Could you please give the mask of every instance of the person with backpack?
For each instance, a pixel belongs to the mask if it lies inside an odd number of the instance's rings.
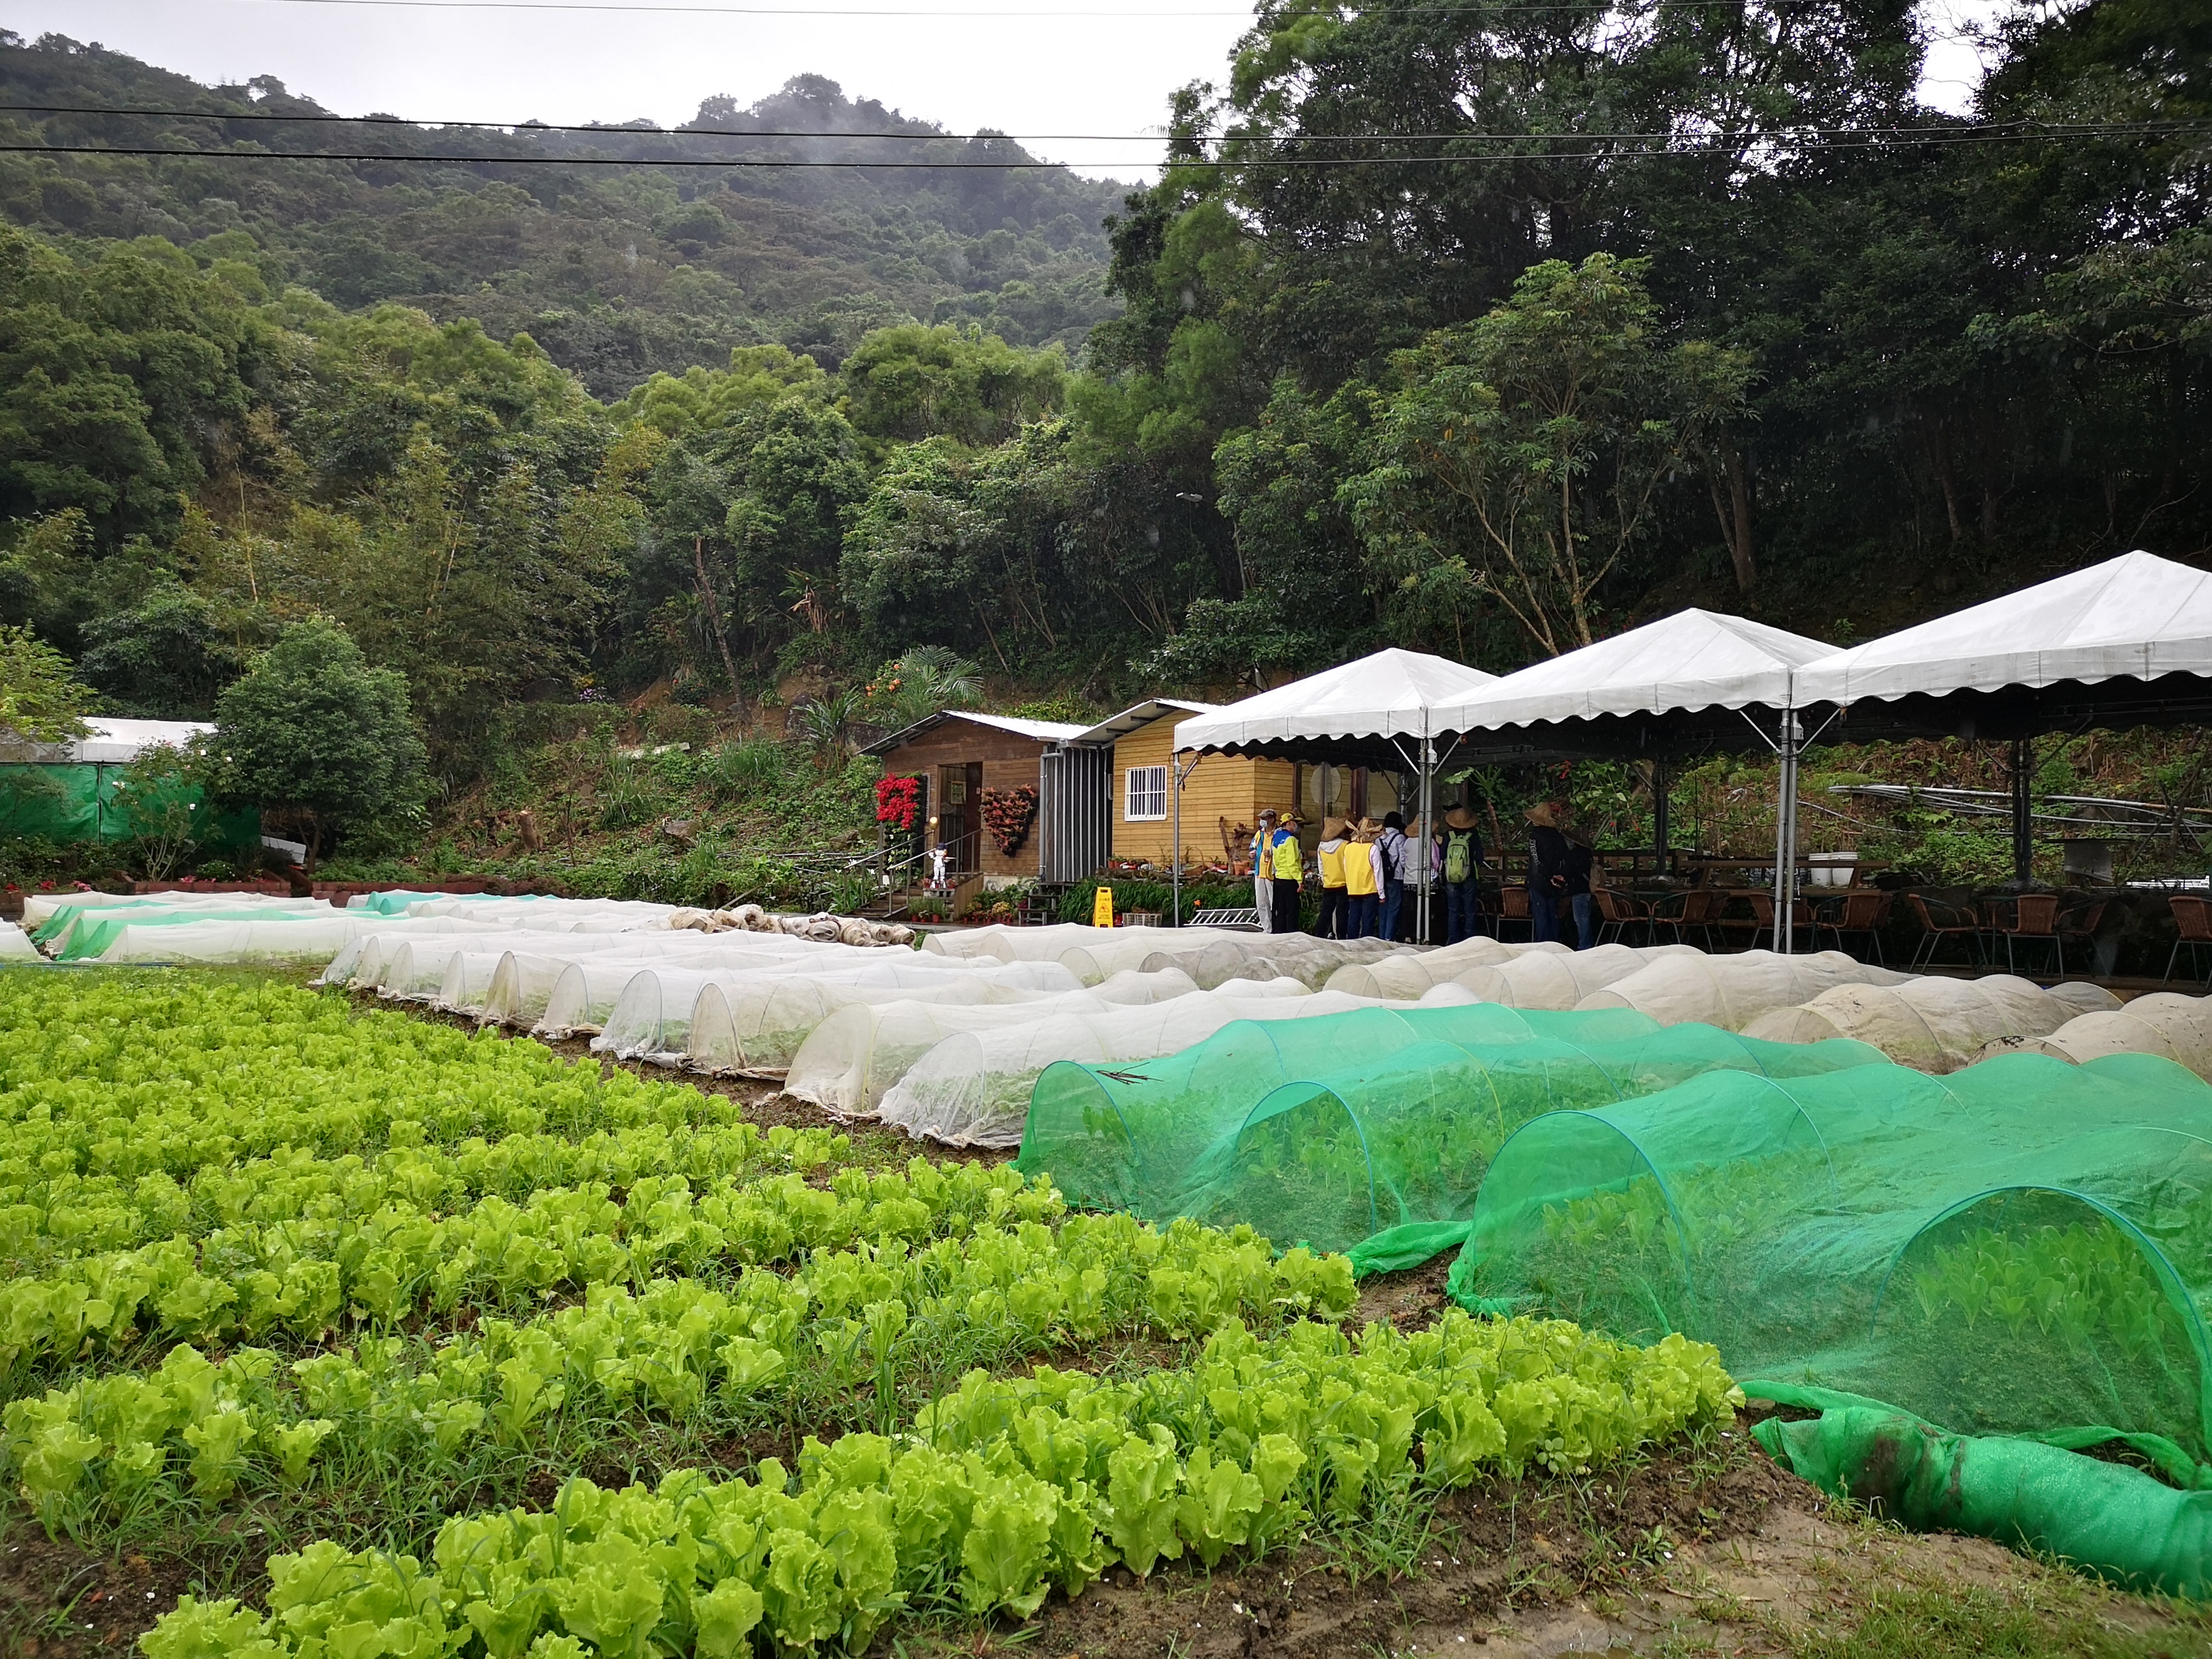
[[[1529,808],[1524,816],[1530,827],[1527,877],[1532,942],[1559,941],[1560,928],[1559,906],[1567,885],[1568,846],[1558,826],[1556,811],[1551,801],[1541,801]]]
[[[1403,816],[1395,811],[1387,813],[1372,851],[1380,902],[1379,938],[1395,942],[1403,904],[1407,866]]]
[[[1372,846],[1378,827],[1371,818],[1362,818],[1357,823],[1345,848],[1343,866],[1346,896],[1346,939],[1372,937],[1376,928],[1377,890],[1372,857]]]
[[[1483,848],[1474,813],[1463,805],[1448,810],[1439,842],[1438,861],[1444,887],[1448,944],[1456,944],[1483,932],[1478,874],[1484,863]]]
[[[1324,816],[1322,827],[1322,837],[1316,848],[1316,860],[1322,887],[1321,907],[1316,928],[1318,937],[1341,939],[1352,937],[1347,930],[1349,902],[1346,854],[1351,843],[1345,819]]]

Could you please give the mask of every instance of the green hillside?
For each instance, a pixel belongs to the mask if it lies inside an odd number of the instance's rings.
[[[0,113],[0,143],[467,156],[451,165],[7,155],[0,158],[0,208],[16,225],[56,235],[123,239],[150,236],[257,266],[272,291],[296,283],[347,309],[398,300],[443,320],[476,318],[495,338],[526,331],[600,398],[618,397],[655,371],[726,364],[731,348],[780,342],[833,369],[868,329],[907,319],[977,322],[1015,344],[1079,347],[1091,325],[1115,309],[1103,291],[1108,247],[1101,223],[1123,191],[1064,172],[975,169],[974,161],[1028,158],[1006,138],[959,138],[807,75],[748,110],[726,97],[707,100],[681,139],[608,127],[586,132],[522,133],[277,121],[330,112],[270,77],[214,88],[98,46],[0,31],[0,105],[204,112],[210,118]],[[580,164],[587,157],[700,155],[944,161],[943,172],[620,167]]]

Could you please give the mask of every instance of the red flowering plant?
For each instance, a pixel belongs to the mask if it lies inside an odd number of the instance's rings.
[[[981,819],[1002,856],[1012,856],[1024,844],[1036,816],[1040,799],[1036,788],[1023,786],[1006,790],[988,789],[982,792],[981,801]]]
[[[875,786],[877,822],[891,825],[902,832],[913,830],[921,805],[921,779],[912,776],[888,776],[879,780]]]

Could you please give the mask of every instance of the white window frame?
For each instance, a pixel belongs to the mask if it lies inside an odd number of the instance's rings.
[[[1125,769],[1124,819],[1127,822],[1164,822],[1170,817],[1167,795],[1169,767],[1164,765],[1132,766]],[[1148,806],[1158,810],[1139,810]]]

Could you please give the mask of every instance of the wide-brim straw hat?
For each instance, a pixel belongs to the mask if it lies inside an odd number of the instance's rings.
[[[1553,804],[1547,801],[1540,801],[1529,807],[1525,813],[1526,821],[1533,824],[1556,827],[1556,813]]]
[[[1477,819],[1472,811],[1463,806],[1455,806],[1446,812],[1444,822],[1447,828],[1454,830],[1469,830],[1477,827]]]
[[[1364,817],[1358,820],[1356,828],[1356,833],[1364,836],[1371,836],[1379,834],[1382,827],[1379,822],[1371,817]]]
[[[1322,824],[1322,837],[1324,841],[1342,839],[1347,832],[1347,824],[1345,819],[1336,817],[1324,817]]]

